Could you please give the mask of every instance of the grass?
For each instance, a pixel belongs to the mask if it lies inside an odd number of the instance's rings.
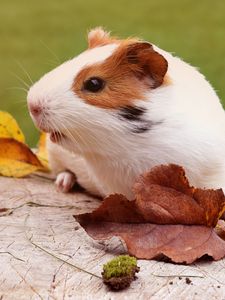
[[[26,106],[26,92],[13,88],[25,86],[17,77],[22,78],[29,86],[31,83],[22,68],[26,70],[34,81],[63,61],[76,55],[86,47],[86,32],[88,28],[101,25],[122,37],[134,35],[139,36],[156,44],[165,49],[174,53],[193,65],[197,66],[213,85],[225,106],[225,64],[224,60],[225,54],[225,45],[224,41],[225,31],[225,1],[221,0],[197,0],[143,0],[139,1],[117,0],[110,1],[98,0],[67,0],[63,1],[51,0],[46,1],[22,0],[1,0],[0,13],[0,64],[1,68],[0,87],[0,110],[6,110],[15,116],[22,128],[30,144],[34,145],[37,138],[37,132],[29,117]]]

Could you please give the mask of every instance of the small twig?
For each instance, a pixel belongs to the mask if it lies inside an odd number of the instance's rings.
[[[205,278],[205,276],[201,275],[182,275],[184,274],[180,275],[178,274],[170,275],[161,275],[152,273],[150,274],[156,277],[160,277],[164,278],[165,276],[165,278],[174,277],[188,277],[195,278],[193,277],[200,278]]]
[[[13,210],[9,208],[0,208],[0,217],[8,216],[12,214],[13,212]]]
[[[81,268],[81,267],[75,265],[61,258],[50,252],[41,246],[33,242],[31,236],[29,239],[27,232],[25,228],[25,235],[27,239],[31,244],[44,252],[52,257],[53,257],[58,260],[78,270],[87,274],[95,277],[99,279],[103,279],[101,277],[93,273]],[[24,226],[26,229],[26,223],[29,216],[28,214],[26,218],[25,219]]]
[[[34,202],[30,201],[32,202],[26,202],[25,205],[32,207],[45,207],[60,208],[66,208],[70,209],[75,208],[77,207],[70,205],[54,205],[42,204]]]
[[[3,251],[1,252],[0,253],[1,254],[7,254],[11,256],[17,260],[25,262],[23,259],[17,257],[11,253],[7,251]]]
[[[53,178],[49,176],[45,176],[45,174],[39,172],[37,173],[38,172],[31,174],[31,177],[35,177],[33,178],[37,177],[44,180],[52,182],[54,181],[54,178]]]
[[[97,278],[102,279],[101,277],[93,273],[79,267],[55,255],[39,245],[33,242],[32,239],[27,236],[27,238],[30,242],[33,245],[44,252],[58,260],[78,270],[86,273]]]
[[[21,208],[27,204],[28,203],[23,203],[25,204],[22,204],[16,207],[10,208],[0,208],[0,217],[2,216],[6,216],[10,215],[16,210],[20,208]]]
[[[0,216],[6,216],[11,214],[16,210],[25,206],[34,207],[46,207],[59,208],[63,208],[72,209],[77,207],[70,205],[52,205],[42,204],[30,201],[25,203],[24,203],[16,207],[8,208],[0,208]]]

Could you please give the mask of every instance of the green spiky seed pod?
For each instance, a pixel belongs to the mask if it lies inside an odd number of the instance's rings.
[[[138,273],[140,268],[137,265],[137,259],[128,255],[120,255],[113,259],[103,266],[103,270],[102,274],[104,283],[110,287],[112,289],[116,290],[120,290],[128,287],[135,278],[136,278],[135,274],[137,271]]]

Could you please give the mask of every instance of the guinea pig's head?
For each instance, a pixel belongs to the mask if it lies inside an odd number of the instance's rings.
[[[166,59],[160,54],[154,50],[152,44],[135,39],[120,40],[111,36],[99,27],[90,31],[88,35],[88,49],[76,57],[64,63],[44,76],[29,89],[27,102],[30,114],[36,126],[41,130],[50,133],[50,137],[53,142],[58,143],[72,151],[91,152],[98,152],[105,151],[103,144],[110,147],[111,143],[121,148],[121,141],[137,135],[145,135],[151,124],[145,116],[146,110],[145,104],[149,100],[149,93],[163,84],[168,65]]]

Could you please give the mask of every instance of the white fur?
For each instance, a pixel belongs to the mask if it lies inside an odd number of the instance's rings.
[[[58,191],[60,191],[66,193],[70,191],[76,182],[76,179],[75,174],[69,171],[65,171],[58,174],[55,183]]]
[[[175,163],[184,167],[191,184],[198,187],[213,188],[225,188],[225,114],[219,99],[211,86],[197,70],[176,57],[154,46],[154,48],[166,58],[169,66],[167,74],[171,80],[171,84],[148,91],[148,101],[134,101],[135,105],[148,108],[147,119],[159,125],[153,126],[152,130],[139,134],[132,134],[129,129],[127,123],[115,117],[115,110],[104,109],[87,104],[70,90],[76,75],[84,66],[103,61],[110,56],[117,46],[113,44],[85,51],[77,57],[65,63],[46,75],[30,89],[28,96],[28,103],[40,103],[45,113],[39,119],[35,119],[36,124],[43,129],[50,130],[59,130],[68,137],[62,140],[61,146],[49,142],[50,162],[56,173],[66,170],[70,170],[76,174],[79,182],[93,192],[103,196],[113,193],[122,193],[132,200],[133,194],[131,189],[136,177],[140,174],[159,164]]]

